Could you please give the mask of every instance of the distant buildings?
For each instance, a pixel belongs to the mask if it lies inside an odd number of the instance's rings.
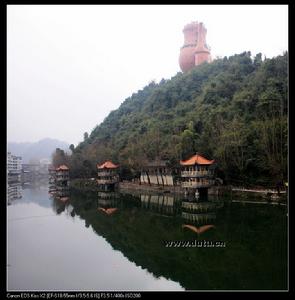
[[[22,157],[13,155],[11,152],[7,152],[7,175],[9,183],[14,182],[21,182],[25,183],[28,182],[32,182],[44,178],[48,177],[48,167],[51,162],[47,159],[41,159],[39,163],[35,163],[25,164],[22,163]]]
[[[23,164],[22,167],[22,181],[25,182],[29,182],[36,181],[43,178],[47,178],[48,176],[48,168],[50,164],[47,160],[40,160],[40,162],[38,163]]]
[[[21,180],[22,166],[22,158],[19,156],[12,155],[11,152],[8,152],[7,155],[7,168],[8,182],[19,181]]]
[[[25,182],[31,182],[36,181],[36,180],[39,176],[40,165],[38,164],[24,164],[22,165],[23,169],[22,176],[22,181]]]
[[[7,155],[7,168],[9,175],[18,174],[20,174],[22,170],[22,158],[19,156],[12,155],[11,152],[8,152]]]
[[[44,174],[48,175],[48,169],[50,166],[51,165],[51,161],[48,159],[46,158],[42,158],[44,159],[40,159],[39,163],[40,167],[39,172],[41,175],[46,175]]]

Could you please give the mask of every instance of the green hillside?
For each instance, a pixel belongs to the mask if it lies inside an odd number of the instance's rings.
[[[204,154],[207,158],[216,160],[219,168],[219,176],[224,178],[227,182],[261,185],[268,185],[287,177],[287,144],[288,126],[287,122],[288,94],[288,54],[263,60],[260,54],[251,59],[251,52],[245,52],[241,54],[216,60],[210,64],[204,63],[185,74],[179,73],[169,80],[162,79],[159,85],[153,82],[125,100],[117,110],[111,112],[100,125],[97,125],[89,135],[85,134],[85,140],[74,149],[71,157],[66,157],[73,177],[94,176],[96,163],[108,159],[121,164],[123,172],[129,168],[133,174],[148,161],[157,158],[168,159],[172,165],[196,152]]]

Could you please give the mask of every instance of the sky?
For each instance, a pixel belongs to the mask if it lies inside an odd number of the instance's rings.
[[[89,133],[113,110],[117,109],[124,100],[153,80],[159,82],[162,78],[169,79],[181,71],[178,63],[179,53],[184,41],[182,30],[185,25],[194,21],[203,22],[207,30],[207,43],[211,48],[212,58],[228,56],[248,51],[254,55],[260,53],[269,58],[279,55],[288,49],[288,5],[282,5],[61,5],[7,5],[7,142],[34,142],[47,137],[61,140],[76,145],[83,140],[84,131]]]

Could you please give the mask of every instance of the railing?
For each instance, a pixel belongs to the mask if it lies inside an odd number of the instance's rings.
[[[197,177],[206,176],[210,176],[213,174],[209,171],[207,170],[205,171],[182,171],[181,174],[182,177]]]
[[[182,208],[189,211],[204,212],[211,211],[215,211],[217,205],[211,202],[198,203],[188,202],[182,202]]]
[[[204,222],[213,221],[216,219],[216,215],[215,213],[197,214],[193,214],[185,212],[182,212],[182,218],[186,219],[193,222],[200,223]]]
[[[182,187],[189,188],[198,188],[209,187],[213,185],[215,183],[212,181],[206,181],[202,182],[183,182],[181,183]]]

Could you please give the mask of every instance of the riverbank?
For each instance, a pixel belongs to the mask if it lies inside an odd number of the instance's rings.
[[[184,194],[184,190],[182,187],[178,186],[163,186],[144,184],[140,184],[136,182],[125,181],[121,181],[119,185],[119,189],[123,191],[129,191],[127,190],[134,191],[148,192],[161,193],[168,193],[175,194],[179,195]]]
[[[186,189],[180,186],[163,186],[144,184],[140,184],[135,182],[123,181],[124,182],[120,182],[119,188],[123,191],[137,191],[159,193],[169,193],[177,195],[184,195],[186,191]],[[212,187],[208,189],[208,195],[224,195],[230,195],[231,190],[231,186],[212,186]]]
[[[250,198],[262,201],[274,201],[287,202],[287,191],[281,191],[279,195],[276,190],[270,189],[261,189],[263,188],[256,189],[254,188],[252,189],[240,187],[235,187],[230,185],[226,186],[213,186],[208,189],[208,195],[219,196],[226,196],[243,201],[244,198]],[[178,196],[185,195],[185,189],[180,186],[162,186],[145,184],[141,184],[137,182],[125,181],[121,181],[119,184],[119,191],[124,192],[150,193],[163,194],[172,194]],[[70,181],[70,187],[76,189],[87,191],[100,191],[96,183],[96,179],[74,179]]]
[[[232,187],[231,190],[231,197],[234,198],[240,198],[241,201],[245,198],[250,198],[261,199],[270,202],[287,202],[287,198],[288,194],[286,190],[283,190],[278,193],[278,191],[273,189],[252,189],[240,187]]]
[[[76,189],[84,191],[99,191],[96,181],[97,180],[89,179],[84,179],[80,178],[78,179],[71,179],[70,182],[70,188]]]

